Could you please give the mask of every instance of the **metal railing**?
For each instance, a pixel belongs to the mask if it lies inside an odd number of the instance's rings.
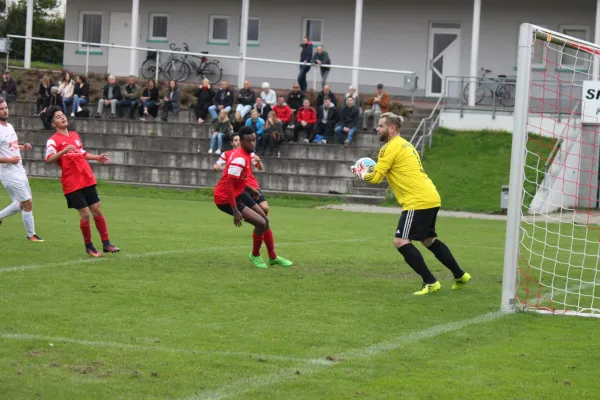
[[[443,91],[428,117],[423,118],[419,124],[409,142],[418,150],[420,145],[420,153],[423,157],[425,145],[425,140],[429,139],[428,147],[431,148],[433,134],[438,125],[444,102],[445,97],[445,93]],[[423,132],[419,137],[419,134],[422,130]],[[442,105],[442,109],[439,109],[441,104]],[[418,141],[415,143],[415,138]]]

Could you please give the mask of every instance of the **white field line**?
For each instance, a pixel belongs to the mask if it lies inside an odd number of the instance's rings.
[[[116,261],[120,259],[126,259],[149,258],[171,255],[217,251],[225,251],[235,249],[247,249],[249,245],[242,245],[238,246],[217,246],[201,247],[193,249],[171,250],[153,252],[137,253],[120,253],[113,257],[91,258],[91,257],[60,262],[41,264],[33,264],[16,266],[10,267],[0,268],[0,273],[5,272],[11,272],[31,270],[50,267],[56,267],[107,261]],[[276,243],[276,247],[284,247],[300,245],[314,245],[332,243],[345,243],[368,242],[368,239],[336,239],[338,240],[301,241],[285,243]]]
[[[17,333],[0,333],[0,338],[5,339],[20,340],[45,341],[54,348],[59,348],[60,343],[67,343],[98,348],[113,348],[127,350],[142,351],[146,352],[151,351],[170,353],[176,353],[206,355],[210,355],[228,357],[261,359],[266,360],[273,360],[290,361],[308,364],[323,365],[329,364],[332,362],[325,359],[309,359],[290,356],[286,356],[240,352],[201,350],[174,348],[162,346],[147,346],[125,343],[87,340],[59,337],[46,336]]]
[[[360,349],[350,350],[343,354],[339,355],[339,359],[350,360],[368,358],[405,347],[410,344],[462,329],[471,326],[496,320],[502,317],[504,313],[498,311],[485,314],[472,318],[435,326],[419,331],[400,336],[389,341],[379,343]],[[230,398],[257,389],[273,385],[286,380],[297,378],[296,371],[299,371],[301,377],[319,372],[337,363],[325,364],[311,364],[307,363],[301,364],[294,368],[281,369],[273,374],[241,379],[233,382],[218,389],[200,392],[183,398],[183,400],[218,400]]]
[[[120,253],[113,257],[91,258],[84,258],[59,262],[36,264],[30,264],[0,268],[0,273],[9,272],[17,272],[50,267],[57,267],[91,263],[109,261],[115,261],[121,259],[127,259],[148,258],[172,255],[207,252],[214,251],[225,251],[235,249],[243,249],[248,248],[248,244],[238,246],[219,246],[201,247],[194,249],[170,250],[140,253]],[[320,240],[276,243],[276,247],[285,247],[299,245],[311,245],[341,243],[364,243],[372,241],[380,241],[380,239],[338,239],[334,240]],[[475,248],[489,250],[503,250],[503,247],[489,247],[461,244],[454,244],[450,247]]]

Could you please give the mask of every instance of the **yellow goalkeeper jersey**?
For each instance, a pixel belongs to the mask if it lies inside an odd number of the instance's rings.
[[[379,152],[378,159],[373,171],[364,176],[364,180],[377,185],[386,177],[389,185],[397,200],[404,210],[416,210],[427,209],[441,206],[441,199],[434,184],[424,171],[418,153],[412,144],[399,136],[396,136],[382,147]]]

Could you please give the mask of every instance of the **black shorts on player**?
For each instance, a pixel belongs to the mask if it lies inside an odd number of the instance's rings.
[[[396,238],[406,239],[413,241],[423,241],[429,238],[434,238],[438,236],[435,231],[435,227],[437,215],[440,208],[436,206],[436,208],[417,210],[407,210],[402,212],[395,235]]]
[[[92,185],[78,190],[65,195],[67,202],[68,208],[80,210],[88,207],[99,202],[100,200],[96,189],[96,185]]]
[[[265,195],[264,197],[264,193],[259,189],[255,189],[257,190],[259,194],[259,198],[257,199],[254,198],[248,188],[246,188],[244,193],[248,195],[255,203],[255,204],[259,204],[263,202],[267,201]]]
[[[247,208],[252,208],[256,203],[252,198],[252,197],[245,192],[242,192],[236,199],[236,207],[241,214],[244,208],[249,207]],[[227,204],[217,204],[217,207],[222,211],[228,214],[233,215],[233,210],[229,203]]]

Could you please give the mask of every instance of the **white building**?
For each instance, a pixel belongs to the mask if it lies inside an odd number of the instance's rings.
[[[249,15],[247,57],[299,61],[299,44],[303,35],[308,35],[315,45],[322,44],[329,53],[334,64],[367,67],[415,71],[419,79],[418,96],[436,97],[442,93],[445,78],[476,74],[482,66],[493,70],[493,74],[515,75],[518,26],[525,21],[594,42],[596,0],[573,0],[569,2],[550,2],[543,0],[424,0],[419,2],[380,0],[303,0],[297,1],[249,0]],[[156,0],[70,0],[66,6],[65,39],[167,49],[169,43],[174,42],[180,47],[182,42],[188,42],[191,51],[208,51],[214,54],[239,56],[242,0],[173,0],[168,2]],[[137,73],[147,54],[106,48],[91,48],[89,59],[90,71],[108,72],[120,75]],[[245,75],[255,86],[268,79],[273,87],[290,87],[297,75],[298,66],[248,61]],[[361,71],[359,77],[360,91],[371,91],[378,82],[384,83],[390,92],[403,95],[403,75]],[[65,46],[64,64],[67,69],[81,71],[86,61],[86,47],[70,44]],[[350,70],[333,70],[328,78],[335,90],[340,91],[353,81]],[[238,82],[239,60],[221,60],[225,78]],[[354,46],[355,18],[359,23],[360,46]],[[356,13],[362,6],[362,18],[356,18]],[[561,68],[561,60],[556,60],[557,68]]]

